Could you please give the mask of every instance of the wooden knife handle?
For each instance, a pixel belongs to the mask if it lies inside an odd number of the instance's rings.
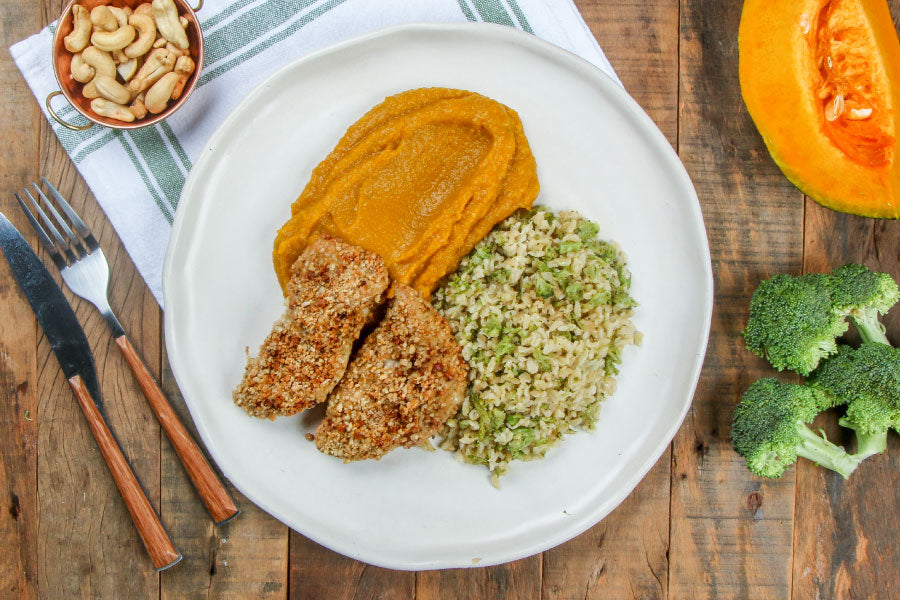
[[[125,334],[114,339],[115,340],[137,380],[154,413],[166,434],[213,520],[217,525],[236,517],[240,512],[224,485],[210,466],[198,446],[179,419],[162,391],[145,364],[133,347]]]
[[[176,564],[182,559],[182,555],[173,543],[149,501],[117,442],[109,429],[96,404],[80,376],[76,375],[68,380],[82,409],[94,437],[144,544],[157,571],[161,571]]]

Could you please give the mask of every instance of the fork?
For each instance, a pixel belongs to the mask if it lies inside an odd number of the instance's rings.
[[[68,286],[74,293],[93,304],[102,315],[159,422],[165,432],[215,524],[219,525],[237,516],[240,512],[223,484],[210,466],[198,446],[177,416],[160,387],[131,343],[123,327],[110,307],[108,298],[109,266],[104,254],[91,231],[54,186],[46,178],[40,177],[68,219],[68,224],[36,182],[31,184],[43,202],[52,219],[26,187],[23,191],[30,201],[33,211],[18,194],[14,194],[22,210]]]

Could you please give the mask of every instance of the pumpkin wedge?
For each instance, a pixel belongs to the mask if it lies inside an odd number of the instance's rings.
[[[877,218],[900,218],[900,80],[900,44],[885,0],[745,0],[739,31],[739,73],[743,99],[772,156],[789,180],[815,201],[834,210]]]

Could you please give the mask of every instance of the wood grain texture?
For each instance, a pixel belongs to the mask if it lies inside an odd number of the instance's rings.
[[[886,453],[867,459],[846,482],[837,474],[802,460],[797,465],[797,503],[793,541],[793,598],[894,599],[900,592],[900,547],[897,543],[897,511],[900,506],[900,488],[896,484],[900,470],[900,440],[891,432]],[[807,240],[804,267],[805,272],[826,272],[850,262],[862,263],[876,271],[888,272],[900,282],[900,221],[880,221],[833,212],[807,200],[805,236]],[[855,442],[852,433],[836,425],[840,411],[835,410],[819,417],[815,425],[824,427],[830,440],[852,447]],[[895,346],[900,342],[900,309],[895,307],[884,319],[888,337]],[[849,338],[853,345],[859,343],[852,326]],[[892,8],[900,9],[900,2],[893,0]]]
[[[900,547],[897,543],[897,513],[900,508],[900,488],[896,484],[900,470],[900,442],[897,435],[889,433],[887,451],[864,462],[847,481],[806,461],[801,461],[797,468],[797,505],[793,542],[793,598],[853,598],[892,599],[900,595]],[[900,282],[900,221],[882,221],[841,214],[826,209],[806,199],[804,272],[825,272],[849,262],[858,262],[878,271],[887,272]],[[852,434],[837,425],[837,410],[819,417],[817,425],[824,427],[830,440],[852,445]],[[896,307],[882,319],[889,339],[896,347],[900,342],[900,308]],[[900,26],[900,0],[888,0],[895,26]],[[852,327],[848,337],[853,345],[859,341]]]
[[[419,572],[416,577],[416,600],[442,600],[455,593],[467,598],[501,598],[509,600],[539,600],[542,596],[542,586],[541,577],[543,558],[542,554],[502,565],[482,568]]]
[[[217,526],[238,515],[239,511],[219,477],[213,470],[196,443],[172,408],[165,395],[126,335],[120,335],[115,341],[137,381],[148,403],[190,479],[195,489]]]
[[[669,543],[670,457],[668,450],[625,501],[600,523],[576,538],[545,553],[543,569],[543,583],[542,598],[548,600],[622,598],[661,599],[667,597],[668,588],[667,578]]]
[[[509,598],[895,598],[900,565],[896,536],[900,497],[894,482],[900,465],[900,439],[891,433],[888,454],[870,459],[847,482],[803,460],[780,480],[768,481],[751,476],[730,446],[729,426],[734,403],[751,381],[773,371],[744,350],[740,336],[750,296],[758,281],[777,272],[823,271],[852,260],[899,275],[899,225],[836,214],[807,201],[776,169],[746,113],[737,88],[736,38],[741,0],[576,0],[579,7],[626,86],[679,151],[697,188],[707,225],[716,276],[716,306],[708,356],[693,407],[672,448],[617,510],[587,533],[547,553],[504,566],[416,574],[379,569],[336,555],[286,528],[228,486],[243,513],[228,525],[214,526],[96,311],[78,298],[72,301],[95,352],[107,412],[125,451],[185,558],[178,566],[156,576],[47,342],[40,337],[29,310],[0,260],[0,570],[1,598],[320,598],[360,599]],[[106,220],[38,111],[37,105],[6,52],[0,55],[5,110],[0,113],[0,181],[8,192],[43,174],[59,186],[97,234],[112,265],[112,304],[190,433],[197,434],[161,353],[160,312]],[[63,0],[0,1],[0,37],[10,45],[56,17]],[[818,421],[835,440],[851,443],[830,413]],[[0,207],[25,234],[28,227],[5,195],[0,195]],[[900,342],[900,308],[886,319],[893,342]],[[889,0],[896,22],[900,19],[900,0]]]
[[[770,368],[745,350],[740,333],[745,323],[749,299],[759,280],[777,272],[800,273],[802,253],[803,196],[785,179],[772,162],[741,101],[738,80],[737,34],[742,2],[713,0],[683,0],[681,5],[679,153],[695,185],[702,206],[711,248],[716,296],[711,336],[701,381],[685,422],[675,439],[673,457],[669,597],[675,599],[730,598],[787,598],[791,591],[791,529],[794,507],[794,473],[774,481],[764,481],[751,475],[730,445],[730,423],[734,405],[752,380],[773,374]]]
[[[138,536],[70,390],[63,377],[46,341],[42,337],[37,348],[40,369],[37,380],[40,405],[38,479],[41,518],[38,533],[40,590],[42,596],[157,598],[158,578]],[[100,381],[104,413],[154,507],[159,507],[159,427],[103,320],[93,306],[74,296],[63,286],[91,344]],[[42,123],[41,173],[56,185],[95,234],[111,266],[111,303],[144,356],[155,357],[152,362],[159,365],[159,308],[136,271],[114,231],[48,127]]]
[[[40,594],[44,597],[89,598],[157,598],[159,577],[146,554],[79,409],[43,337],[37,346],[38,368],[37,382],[39,422],[38,482],[40,519],[38,530],[38,577]],[[111,266],[110,302],[135,345],[157,375],[160,363],[160,309],[122,246],[120,240],[46,122],[40,118],[38,168],[28,176],[34,179],[41,173],[56,186],[95,234]],[[160,507],[160,429],[103,320],[93,306],[75,297],[63,286],[91,344],[100,381],[105,415],[154,507]],[[40,13],[44,25],[62,13],[62,0],[41,0]]]
[[[80,375],[75,375],[68,380],[93,436],[130,515],[134,525],[156,570],[159,571],[173,566],[181,559],[181,555],[166,531],[103,417],[96,402],[96,398],[92,397]]]
[[[215,526],[211,521],[177,456],[166,438],[162,438],[162,487],[161,516],[185,555],[180,566],[160,574],[160,599],[165,600],[186,600],[214,598],[250,598],[261,600],[274,600],[288,597],[288,528],[264,512],[239,493],[223,478],[229,491],[242,512],[237,518],[221,526]],[[202,445],[163,352],[164,366],[161,385],[173,408],[194,438]],[[230,397],[222,401],[230,403]]]
[[[394,571],[373,566],[345,557],[323,547],[292,530],[290,553],[290,597],[294,600],[408,600],[440,596],[417,595],[416,585],[417,573]],[[475,598],[502,597],[498,596],[471,595]]]
[[[0,389],[0,555],[0,597],[29,599],[38,598],[37,581],[38,514],[37,479],[38,432],[36,343],[37,327],[29,305],[15,283],[5,259],[0,258]],[[16,189],[37,169],[38,139],[33,133],[38,127],[39,112],[28,88],[8,55],[0,58],[0,89],[4,90],[4,110],[0,112],[0,145],[3,149],[0,162],[0,185],[4,191]],[[0,45],[5,48],[38,28],[40,24],[39,6],[14,0],[0,0]],[[36,241],[10,194],[0,194],[0,209],[32,243]]]
[[[545,553],[542,582],[542,598],[555,600],[593,598],[666,598],[668,591],[668,568],[671,452],[669,448],[627,499],[600,523],[575,539]],[[583,16],[626,87],[675,147],[677,142],[679,0],[648,2],[637,0],[582,0],[577,3]]]
[[[679,0],[576,0],[577,7],[627,90],[651,117],[673,146],[676,144],[678,128],[678,63],[679,41]]]

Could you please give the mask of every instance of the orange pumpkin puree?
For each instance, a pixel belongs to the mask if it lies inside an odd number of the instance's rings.
[[[457,268],[459,262],[494,225],[520,208],[530,208],[539,191],[536,166],[518,115],[511,109],[485,96],[463,90],[428,88],[408,91],[387,98],[351,126],[331,153],[314,169],[309,183],[292,206],[292,218],[277,232],[272,259],[283,289],[289,278],[289,268],[312,238],[325,232],[379,254],[386,262],[393,280],[412,286],[427,299],[442,277]]]

